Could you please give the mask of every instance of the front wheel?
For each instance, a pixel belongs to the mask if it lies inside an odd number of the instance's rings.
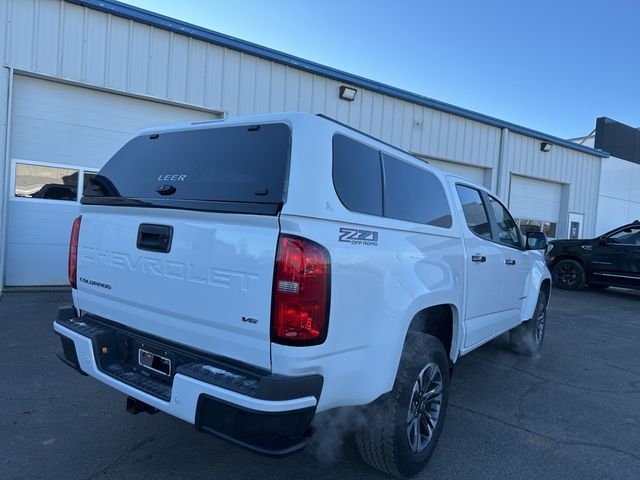
[[[367,426],[356,433],[356,442],[361,455],[368,464],[381,471],[399,477],[411,477],[423,469],[430,459],[442,430],[448,403],[449,377],[449,368],[447,356],[443,344],[433,336],[417,332],[409,332],[407,338],[393,389],[369,407],[367,413],[369,419]]]
[[[510,331],[510,339],[513,350],[523,355],[532,356],[540,352],[543,342],[546,329],[547,307],[547,301],[545,293],[541,290],[533,317],[519,326]]]
[[[561,289],[574,290],[579,290],[584,287],[586,278],[585,271],[582,265],[577,261],[569,259],[559,261],[556,265],[554,265],[552,273],[554,285]]]

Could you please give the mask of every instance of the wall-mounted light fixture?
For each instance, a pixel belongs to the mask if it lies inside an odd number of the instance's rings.
[[[543,152],[549,152],[553,146],[554,145],[548,142],[541,142],[540,149]]]
[[[351,101],[355,99],[357,91],[357,89],[349,87],[342,85],[344,86],[340,86],[339,93],[339,97],[344,100]]]

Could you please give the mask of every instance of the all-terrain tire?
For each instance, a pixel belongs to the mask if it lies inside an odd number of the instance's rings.
[[[510,341],[513,350],[521,355],[532,356],[538,354],[541,350],[546,329],[547,301],[545,293],[541,290],[533,317],[510,331]]]
[[[435,337],[419,332],[408,332],[393,389],[368,407],[366,411],[368,425],[356,432],[356,442],[360,453],[365,462],[378,470],[397,477],[405,478],[413,476],[426,466],[434,450],[442,430],[447,408],[450,382],[448,356],[442,343]],[[441,385],[437,415],[431,416],[436,410],[435,404],[415,403],[418,396],[425,402],[434,396],[425,394],[421,398],[415,390],[419,377],[424,378],[433,373],[435,386],[438,378]],[[418,413],[419,429],[425,428],[428,435],[423,439],[421,434],[411,436],[409,426],[414,425],[417,407],[428,409],[427,415]],[[413,452],[410,438],[419,439],[413,446],[420,448],[422,441],[426,442],[422,450]],[[429,391],[434,392],[438,390],[437,385]],[[430,431],[431,422],[436,424]],[[412,415],[413,421],[408,419]]]

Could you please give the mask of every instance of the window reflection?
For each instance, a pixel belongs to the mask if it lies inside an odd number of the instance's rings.
[[[523,242],[520,236],[520,232],[513,218],[509,213],[497,200],[492,197],[489,197],[490,203],[493,210],[498,229],[498,239],[504,244],[516,247],[523,247]]]
[[[87,195],[87,192],[92,190],[95,187],[92,183],[93,179],[97,176],[97,172],[86,172],[84,173],[83,184],[83,195]]]
[[[79,171],[76,169],[70,169],[21,163],[16,163],[15,188],[14,196],[24,198],[34,198],[73,201],[77,201]]]
[[[520,227],[521,232],[525,234],[531,232],[543,232],[547,237],[552,238],[556,238],[556,232],[557,224],[554,222],[540,220],[528,219],[521,218],[516,220]]]

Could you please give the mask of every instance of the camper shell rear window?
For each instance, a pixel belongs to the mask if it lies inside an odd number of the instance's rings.
[[[291,148],[291,128],[283,123],[207,128],[163,133],[141,136],[132,139],[117,152],[91,181],[82,198],[82,204],[101,204],[154,207],[274,215],[280,211],[285,199]]]

